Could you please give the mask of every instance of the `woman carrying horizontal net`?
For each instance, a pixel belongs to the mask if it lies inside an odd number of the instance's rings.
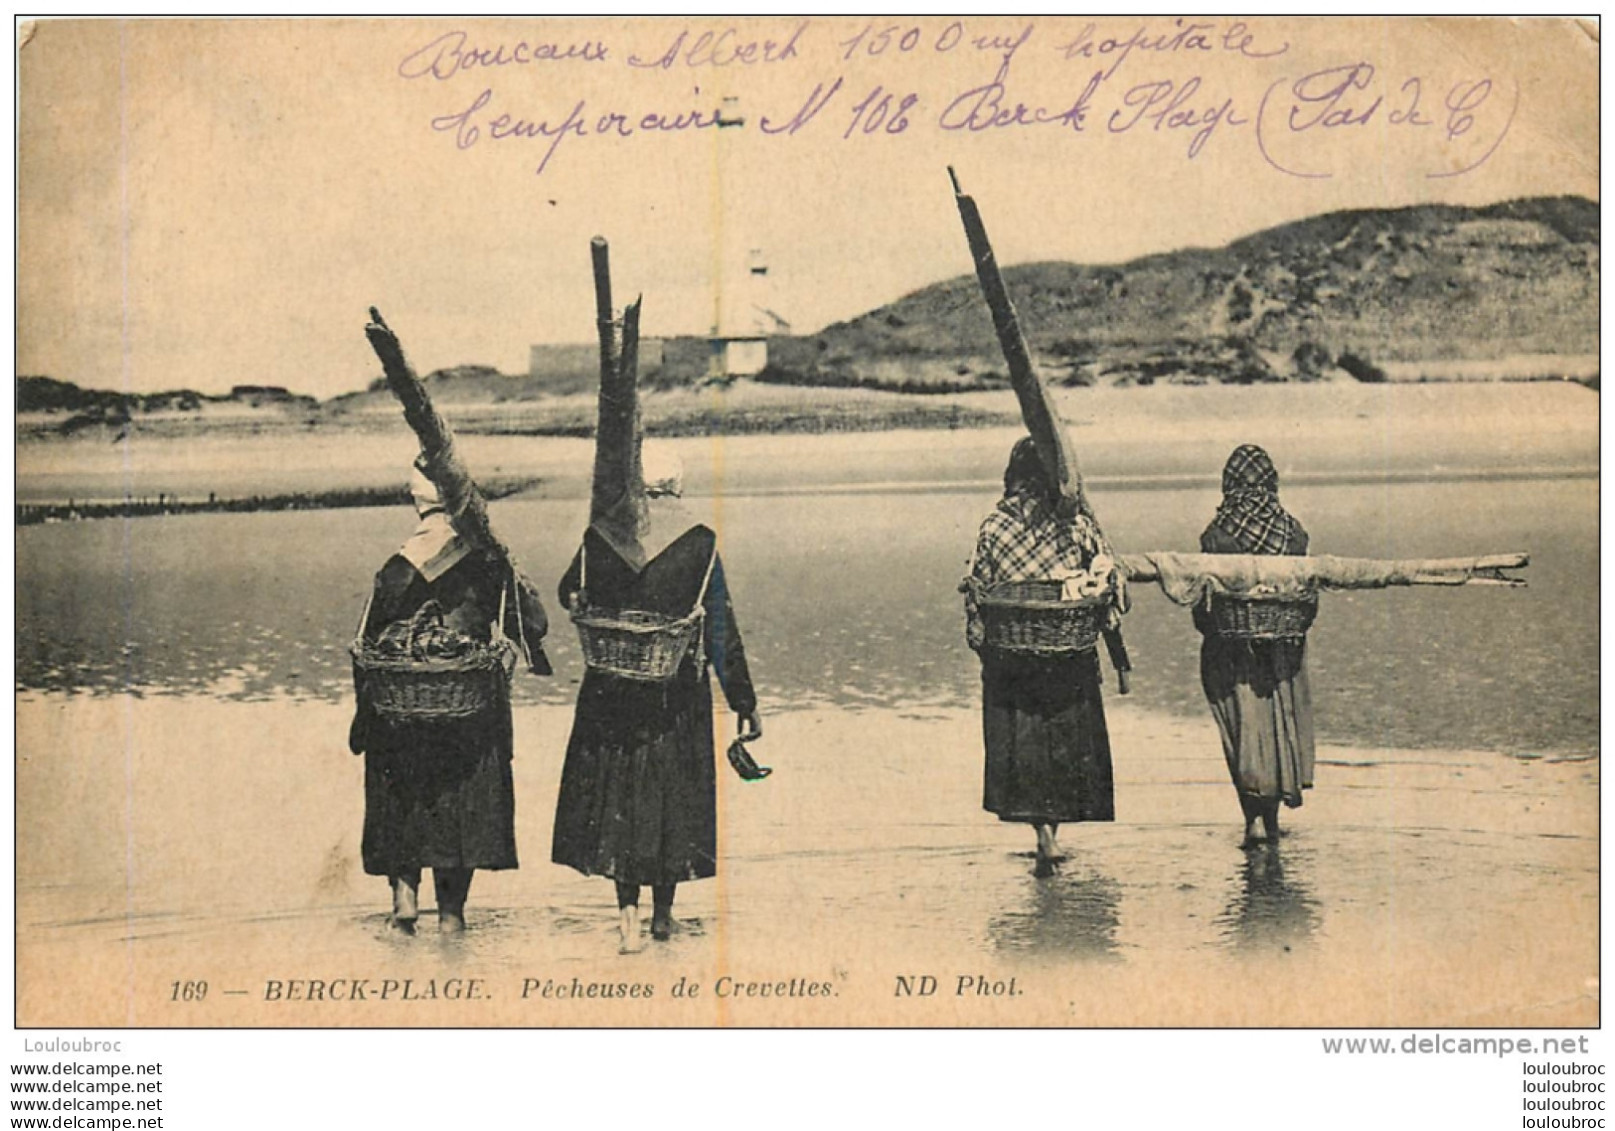
[[[1221,736],[1224,754],[1245,819],[1245,844],[1276,843],[1279,836],[1279,804],[1301,806],[1303,790],[1313,785],[1315,749],[1311,695],[1305,664],[1305,635],[1260,639],[1223,630],[1211,605],[1203,602],[1194,608],[1194,622],[1202,634],[1201,683]],[[1222,503],[1201,538],[1202,553],[1221,554],[1306,555],[1309,535],[1278,501],[1278,474],[1267,452],[1255,445],[1242,445],[1231,454],[1222,473]],[[1306,624],[1316,608],[1316,596],[1303,600]]]

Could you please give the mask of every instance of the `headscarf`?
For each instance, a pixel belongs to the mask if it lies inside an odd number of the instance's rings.
[[[1238,447],[1229,457],[1222,474],[1223,499],[1212,523],[1234,539],[1247,554],[1286,554],[1305,537],[1305,529],[1281,505],[1278,498],[1278,474],[1268,454],[1260,446],[1248,444]]]
[[[1016,520],[1017,532],[1009,541],[1016,544],[1006,556],[1017,559],[1026,576],[1047,576],[1046,571],[1057,568],[1084,568],[1098,556],[1113,557],[1113,551],[1096,521],[1088,512],[1065,516],[1032,437],[1026,435],[1013,448],[1004,473],[1004,496],[998,505],[998,511]]]
[[[1025,436],[1018,441],[1012,449],[1003,477],[1005,497],[1028,496],[1050,507],[1054,506],[1053,488],[1032,436]]]
[[[417,466],[412,469],[410,491],[420,521],[416,528],[397,553],[412,564],[428,583],[434,582],[465,557],[471,550],[470,545],[457,534],[446,512],[436,485]]]
[[[960,588],[965,592],[970,639],[979,640],[980,626],[975,585],[1007,580],[1075,578],[1085,574],[1104,577],[1114,594],[1102,623],[1108,639],[1119,639],[1120,615],[1130,607],[1123,571],[1115,567],[1115,555],[1089,507],[1081,506],[1075,515],[1064,512],[1032,437],[1025,436],[1014,445],[1004,473],[1004,496],[983,525],[967,576]]]

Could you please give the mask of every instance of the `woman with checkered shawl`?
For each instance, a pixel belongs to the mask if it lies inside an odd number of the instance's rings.
[[[1201,670],[1203,688],[1220,732],[1226,761],[1243,810],[1246,846],[1262,842],[1256,832],[1259,819],[1267,842],[1277,843],[1279,802],[1293,808],[1302,805],[1302,790],[1312,786],[1315,750],[1310,688],[1304,665],[1305,640],[1249,641],[1218,636],[1208,608],[1195,608],[1195,624],[1202,633]],[[1242,445],[1231,454],[1222,474],[1223,501],[1200,541],[1204,553],[1305,555],[1308,551],[1308,533],[1278,502],[1278,474],[1266,451],[1255,445]]]
[[[1112,762],[1102,696],[1099,664],[1095,650],[1052,656],[1027,655],[983,648],[983,627],[970,586],[966,587],[967,641],[982,659],[984,755],[984,808],[1004,821],[1033,824],[1037,837],[1037,874],[1049,875],[1060,856],[1056,836],[1060,823],[1114,820]],[[1062,518],[1053,487],[1030,437],[1017,442],[1004,474],[1004,496],[982,524],[969,576],[982,587],[1008,581],[1045,579],[1087,569],[1098,554],[1110,552],[1097,525],[1086,513]]]

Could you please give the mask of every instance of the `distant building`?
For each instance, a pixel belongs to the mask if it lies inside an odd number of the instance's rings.
[[[664,386],[696,384],[705,380],[756,375],[768,365],[769,336],[789,334],[791,325],[775,312],[772,283],[762,251],[753,248],[747,259],[745,274],[722,282],[717,321],[706,337],[642,338],[639,343],[638,370],[643,381]],[[596,342],[574,344],[537,344],[530,347],[529,373],[532,378],[562,388],[591,384],[599,377],[599,348]]]
[[[712,347],[712,375],[719,377],[751,376],[762,371],[768,364],[768,337],[773,334],[789,333],[789,323],[776,313],[772,282],[766,260],[761,250],[753,248],[748,255],[746,273],[722,290],[717,324],[710,339]]]

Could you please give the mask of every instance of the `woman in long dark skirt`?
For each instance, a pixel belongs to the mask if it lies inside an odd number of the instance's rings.
[[[1210,609],[1196,605],[1193,618],[1203,637],[1201,656],[1202,686],[1220,733],[1225,757],[1244,815],[1246,846],[1263,842],[1256,829],[1260,821],[1267,843],[1278,842],[1280,803],[1293,808],[1302,805],[1302,791],[1313,786],[1315,747],[1310,687],[1305,666],[1305,638],[1266,641],[1233,639],[1218,635]],[[1223,503],[1200,539],[1203,553],[1305,555],[1309,550],[1306,530],[1278,501],[1278,474],[1267,452],[1255,445],[1243,445],[1232,453],[1222,474]]]
[[[513,743],[510,705],[504,693],[488,711],[460,720],[398,722],[379,716],[359,679],[357,709],[350,729],[349,748],[365,755],[365,812],[361,852],[366,873],[388,877],[392,889],[394,926],[412,934],[418,917],[418,890],[423,868],[433,870],[440,931],[457,932],[465,928],[464,908],[475,869],[515,869],[514,802],[511,767]],[[489,640],[505,594],[503,632],[521,642],[534,672],[549,674],[541,643],[548,624],[541,604],[518,597],[509,564],[490,552],[473,549],[454,533],[434,487],[417,469],[411,485],[420,521],[415,533],[378,573],[362,635],[372,645],[388,630],[395,634],[431,603],[422,629],[453,639]]]
[[[652,938],[665,941],[673,930],[672,909],[678,882],[712,877],[717,873],[715,757],[712,697],[708,671],[715,673],[731,710],[739,716],[739,735],[748,741],[761,733],[750,674],[712,530],[703,525],[684,526],[674,509],[653,498],[647,549],[655,547],[673,527],[684,528],[638,569],[592,525],[559,586],[560,600],[571,608],[583,589],[590,607],[685,617],[699,604],[704,610],[701,636],[693,642],[675,676],[667,683],[646,682],[591,668],[583,678],[563,770],[554,828],[553,862],[615,881],[623,950],[634,951],[641,945],[638,909],[641,886],[650,885],[653,896]],[[656,482],[664,497],[678,493],[677,475]]]
[[[1112,761],[1101,689],[1101,674],[1095,650],[1048,656],[1017,654],[983,646],[983,627],[970,585],[966,584],[967,640],[981,657],[985,753],[984,808],[1006,822],[1030,823],[1037,834],[1037,874],[1049,875],[1060,856],[1057,834],[1061,823],[1114,820]],[[1029,436],[1016,444],[1004,474],[1004,496],[981,527],[969,577],[981,588],[1001,582],[1057,578],[1088,570],[1107,548],[1097,525],[1084,514],[1065,519],[1057,513],[1055,493]]]

